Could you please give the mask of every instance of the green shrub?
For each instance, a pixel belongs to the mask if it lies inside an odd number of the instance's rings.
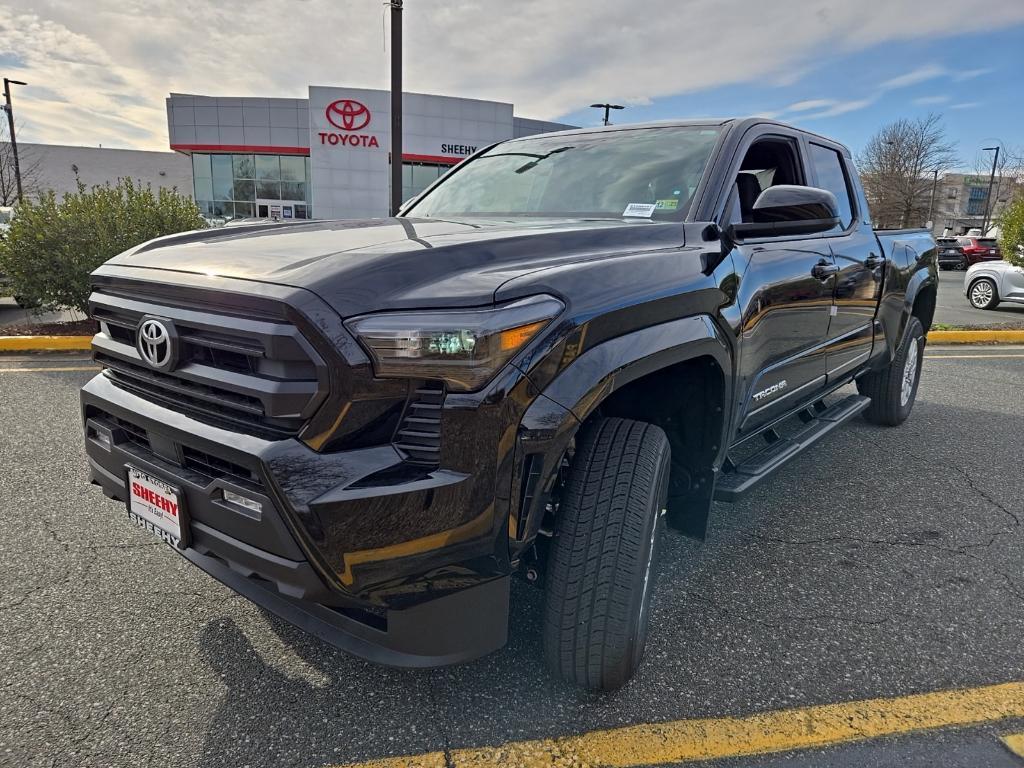
[[[48,309],[68,308],[86,312],[89,293],[89,274],[106,260],[136,245],[159,236],[206,227],[205,222],[193,200],[173,190],[137,187],[130,179],[120,179],[116,186],[104,185],[86,189],[81,183],[78,190],[58,201],[52,192],[45,193],[36,200],[24,200],[18,207],[10,228],[0,245],[0,272],[6,273],[11,283],[11,293]]]
[[[1024,267],[1024,222],[1024,197],[1020,197],[1007,207],[999,218],[1000,236],[999,244],[1004,259],[1018,266]]]

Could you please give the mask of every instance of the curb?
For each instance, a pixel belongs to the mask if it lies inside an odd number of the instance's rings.
[[[1009,330],[965,330],[931,331],[927,334],[928,343],[944,343],[961,344],[984,343],[1024,343],[1024,329],[1013,329]]]
[[[0,352],[15,351],[47,351],[70,350],[87,351],[91,349],[91,342],[92,336],[0,336]]]
[[[91,336],[0,336],[0,352],[15,351],[57,351],[66,350],[87,351],[91,349]],[[1024,343],[1024,329],[1013,329],[1009,330],[975,330],[931,331],[928,335],[928,342],[935,343],[967,344],[976,343]]]

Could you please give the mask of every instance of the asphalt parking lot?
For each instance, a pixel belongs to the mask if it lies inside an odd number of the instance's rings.
[[[569,746],[602,744],[609,764],[680,761],[660,723],[679,721],[703,734],[750,715],[837,704],[839,719],[865,716],[872,723],[946,713],[950,704],[909,698],[910,715],[867,702],[848,711],[849,702],[1024,682],[1024,481],[1020,450],[1024,426],[1024,347],[929,348],[915,413],[901,429],[884,429],[858,422],[844,428],[738,505],[717,505],[709,537],[703,545],[670,533],[660,578],[648,656],[635,680],[614,695],[588,694],[549,679],[540,660],[538,591],[516,584],[509,646],[468,666],[426,671],[389,670],[356,660],[270,617],[187,564],[166,546],[128,524],[123,508],[86,483],[76,391],[94,372],[84,356],[0,357],[0,618],[0,766],[325,766],[418,755],[417,765],[585,765]],[[982,708],[970,727],[949,727],[797,752],[695,763],[719,766],[911,765],[976,766],[1024,765],[998,739],[1024,730],[1024,686],[994,689],[1011,701]],[[754,739],[765,752],[781,743]],[[465,750],[491,747],[482,759]],[[858,735],[878,733],[865,724]]]

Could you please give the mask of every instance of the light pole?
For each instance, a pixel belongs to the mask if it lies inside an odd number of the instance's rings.
[[[991,200],[992,188],[1000,150],[998,145],[994,147],[988,147],[982,148],[982,151],[995,151],[986,198],[985,211],[983,216],[981,232],[981,236],[985,237],[987,233],[988,225],[987,227]]]
[[[937,182],[937,176],[939,169],[936,167],[933,171],[933,184],[932,184],[927,221],[933,221],[932,217],[933,213],[936,190]]]
[[[403,0],[389,0],[388,4],[391,9],[391,62],[390,66],[391,84],[391,131],[390,154],[391,163],[390,216],[396,216],[402,204],[402,29],[402,16]]]
[[[5,77],[3,80],[4,86],[4,97],[5,101],[3,108],[7,113],[11,146],[14,164],[14,169],[18,203],[22,201],[23,192],[16,138],[10,87],[12,85],[28,85],[24,82],[10,79]]]
[[[607,103],[595,104],[589,105],[593,108],[604,109],[603,125],[607,126],[610,124],[609,117],[610,110],[621,110],[625,108],[624,106]]]

